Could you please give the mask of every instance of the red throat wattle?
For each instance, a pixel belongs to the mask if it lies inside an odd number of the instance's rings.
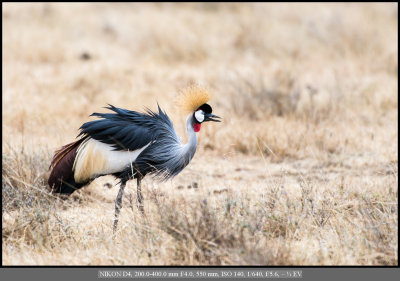
[[[194,123],[193,127],[195,132],[199,132],[201,128],[201,124],[199,123]]]

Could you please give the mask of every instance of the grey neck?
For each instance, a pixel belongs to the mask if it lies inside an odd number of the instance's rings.
[[[191,160],[195,153],[197,145],[197,137],[193,127],[194,123],[194,121],[193,114],[191,114],[187,117],[186,122],[186,128],[188,136],[188,142],[184,145],[183,152],[186,157],[185,158],[189,161]]]

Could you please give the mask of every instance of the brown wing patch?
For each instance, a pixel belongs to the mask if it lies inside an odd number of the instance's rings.
[[[73,177],[73,173],[72,169],[74,161],[76,156],[76,152],[79,146],[85,138],[82,139],[66,145],[57,150],[51,162],[49,169],[52,169],[51,173],[48,180],[48,183],[51,188],[56,189],[60,188],[62,184],[61,180],[66,181]]]
[[[67,154],[75,148],[75,150],[77,149],[79,145],[83,140],[84,139],[79,139],[81,140],[76,141],[61,147],[60,149],[56,151],[51,162],[49,169],[54,168],[61,159]]]

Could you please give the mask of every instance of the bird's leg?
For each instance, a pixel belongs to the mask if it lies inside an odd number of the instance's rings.
[[[142,214],[143,216],[144,214],[143,197],[141,191],[141,179],[139,176],[137,179],[137,195],[138,207]]]
[[[132,192],[129,192],[128,198],[129,200],[129,205],[132,211],[133,211],[133,203],[132,196]]]
[[[127,182],[122,180],[120,185],[120,189],[115,202],[115,214],[113,230],[114,234],[115,232],[116,231],[119,217],[120,210],[122,207],[122,199],[124,192],[124,190],[126,183]]]
[[[131,189],[129,189],[127,190],[128,194],[127,194],[129,202],[129,206],[132,211],[134,211],[133,202],[133,193]]]

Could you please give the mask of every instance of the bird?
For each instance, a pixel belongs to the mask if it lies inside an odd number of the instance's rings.
[[[187,143],[181,142],[171,120],[158,104],[158,113],[147,108],[145,112],[138,112],[116,107],[110,104],[105,108],[111,110],[111,113],[94,113],[90,115],[99,118],[85,123],[79,128],[78,140],[63,146],[55,152],[48,170],[52,170],[48,179],[48,184],[52,192],[64,195],[69,195],[88,184],[98,177],[106,175],[112,175],[119,179],[119,191],[115,201],[115,212],[113,230],[116,231],[126,183],[132,179],[137,179],[137,200],[140,211],[144,214],[143,199],[141,191],[141,181],[146,175],[150,175],[159,180],[164,181],[176,176],[187,166],[194,156],[197,146],[197,136],[203,123],[208,121],[221,122],[221,117],[212,114],[212,108],[208,103],[211,98],[211,94],[206,88],[196,85],[192,85],[183,89],[177,103],[179,108],[186,114],[186,130],[188,137]]]

